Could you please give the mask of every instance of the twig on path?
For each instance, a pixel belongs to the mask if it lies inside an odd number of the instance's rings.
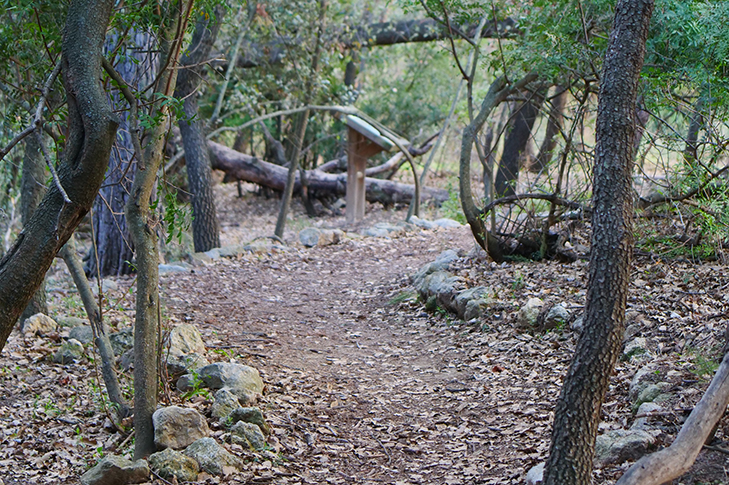
[[[375,439],[380,445],[384,451],[388,458],[388,467],[391,463],[392,459],[390,452],[389,454],[389,451],[384,445],[379,438],[375,437],[374,436]]]
[[[722,447],[709,445],[705,445],[702,447],[708,450],[715,451],[726,454],[729,454],[729,449],[724,448]]]

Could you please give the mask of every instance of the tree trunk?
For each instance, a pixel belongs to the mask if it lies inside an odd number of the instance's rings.
[[[173,33],[185,31],[190,12],[179,12],[174,3],[170,8],[170,17],[178,20],[162,27],[159,37],[162,44],[160,66],[169,66],[159,75],[149,109],[150,118],[159,121],[145,133],[146,146],[142,148],[139,140],[135,143],[139,164],[125,210],[135,250],[135,261],[137,270],[134,336],[134,395],[135,460],[145,458],[156,451],[152,416],[156,409],[159,379],[159,336],[161,331],[159,293],[159,256],[157,228],[158,221],[150,206],[164,152],[165,135],[170,114],[165,99],[174,94],[178,70],[170,68],[176,65],[179,58],[181,39],[177,39]]]
[[[44,182],[47,177],[41,147],[42,139],[34,133],[25,138],[25,151],[23,161],[21,184],[21,219],[24,226],[29,222],[33,213],[42,199],[46,189]],[[38,313],[48,314],[48,310],[44,279],[39,288],[28,303],[19,320],[21,329],[26,319]]]
[[[62,69],[68,106],[68,125],[66,149],[58,170],[60,181],[72,203],[66,203],[57,186],[52,185],[9,251],[0,261],[0,349],[3,347],[16,321],[40,285],[58,250],[64,245],[79,223],[88,212],[103,180],[118,123],[110,107],[100,83],[102,47],[114,2],[110,0],[72,0],[69,6],[62,44]]]
[[[476,206],[472,195],[470,172],[472,148],[475,140],[491,112],[513,92],[524,87],[536,79],[536,74],[528,74],[517,83],[507,86],[504,77],[497,78],[491,85],[481,105],[479,112],[469,125],[464,128],[459,161],[459,192],[463,211],[476,241],[496,261],[501,261],[503,257],[499,243],[493,235],[486,229],[482,212]]]
[[[85,274],[80,260],[76,252],[75,240],[72,236],[58,254],[63,259],[79,293],[91,325],[97,350],[101,359],[102,376],[106,387],[109,400],[116,405],[116,419],[123,419],[129,415],[130,409],[122,395],[118,382],[115,363],[115,356],[105,327],[103,323],[100,309],[95,299],[88,280]]]
[[[556,406],[550,453],[546,468],[545,485],[587,485],[591,483],[594,448],[602,404],[620,348],[624,331],[626,303],[633,245],[632,213],[632,174],[635,133],[635,114],[638,83],[653,6],[653,0],[617,0],[614,24],[609,40],[600,87],[596,132],[596,155],[593,196],[592,238],[585,324]]]
[[[198,114],[197,91],[200,87],[202,76],[202,63],[208,60],[212,46],[217,36],[225,10],[219,6],[215,10],[215,20],[202,18],[198,21],[189,50],[181,59],[182,66],[188,66],[179,73],[175,97],[184,99],[184,108],[185,118],[178,121],[184,146],[189,189],[192,195],[192,207],[193,217],[192,224],[194,251],[203,252],[220,246],[219,224],[217,218],[212,187],[210,161],[202,122]]]
[[[208,142],[213,168],[225,172],[227,179],[242,180],[280,191],[284,189],[288,173],[287,169],[245,154],[239,153],[223,145],[213,142]],[[365,177],[366,201],[381,203],[386,206],[411,202],[415,190],[413,185],[399,183],[387,180]],[[340,197],[346,194],[347,174],[332,174],[317,169],[306,172],[311,196],[333,196]],[[446,190],[424,187],[420,198],[424,200],[431,200],[438,205],[448,199],[449,195]],[[300,188],[297,176],[294,185],[294,193]]]
[[[134,158],[134,150],[130,128],[129,114],[125,107],[125,101],[118,91],[113,93],[112,100],[117,111],[121,111],[120,115],[121,121],[114,148],[111,155],[106,179],[94,204],[93,213],[94,245],[87,263],[86,272],[92,277],[118,276],[132,273],[133,248],[131,243],[124,210],[135,172],[137,162]],[[148,85],[156,75],[155,57],[149,52],[154,50],[151,37],[147,32],[134,32],[130,34],[129,44],[124,47],[125,53],[115,67],[126,83],[136,88]],[[108,47],[116,46],[119,34],[111,35],[107,43]]]
[[[495,197],[501,197],[514,195],[521,161],[532,135],[532,128],[537,117],[544,98],[542,93],[535,93],[530,100],[524,102],[518,107],[513,116],[513,120],[504,143],[504,146],[495,181]]]
[[[551,161],[554,150],[557,145],[557,136],[562,129],[563,113],[565,107],[568,91],[558,86],[556,90],[562,90],[562,92],[553,98],[547,122],[545,137],[541,145],[537,156],[528,168],[531,173],[542,173]]]

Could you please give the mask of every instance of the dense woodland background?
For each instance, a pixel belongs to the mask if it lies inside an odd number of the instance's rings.
[[[656,259],[727,262],[727,79],[729,39],[723,24],[729,12],[729,1],[640,1],[474,2],[457,0],[224,2],[126,2],[79,0],[63,3],[31,0],[5,3],[0,30],[0,248],[0,342],[4,345],[17,323],[36,313],[48,313],[43,277],[57,255],[65,261],[83,300],[103,364],[103,379],[119,423],[133,415],[136,459],[156,451],[151,417],[158,405],[160,328],[159,262],[183,254],[204,252],[221,246],[217,184],[238,183],[238,196],[253,182],[260,197],[280,200],[277,223],[267,234],[284,244],[292,197],[300,201],[311,219],[345,214],[348,116],[364,120],[393,147],[372,157],[367,173],[368,201],[390,208],[408,207],[409,222],[437,213],[468,224],[475,241],[495,263],[554,260],[570,264],[586,254],[576,237],[591,237],[584,327],[555,410],[555,425],[544,483],[589,483],[601,408],[623,341],[627,296],[634,255]],[[112,349],[88,280],[136,274],[134,402],[120,392]],[[720,365],[711,388],[685,425],[687,430],[662,458],[646,458],[652,481],[631,469],[619,483],[663,483],[685,473],[723,413],[729,394],[721,380],[727,364]],[[79,261],[74,240],[79,240],[84,261]]]

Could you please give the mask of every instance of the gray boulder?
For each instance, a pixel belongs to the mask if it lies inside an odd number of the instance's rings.
[[[134,333],[132,327],[127,327],[116,332],[110,334],[109,337],[110,342],[115,355],[119,356],[134,347]]]
[[[299,234],[299,240],[301,244],[307,247],[322,246],[326,246],[336,244],[340,242],[343,239],[344,235],[343,231],[339,230],[323,229],[311,227],[302,230]]]
[[[659,413],[664,410],[661,406],[653,402],[645,402],[640,405],[635,415],[638,416],[632,425],[630,429],[635,429],[650,430],[651,428],[649,424],[650,416],[644,416],[651,413]]]
[[[88,325],[82,325],[71,328],[69,335],[69,339],[74,339],[80,342],[85,345],[93,342],[94,338],[92,326]]]
[[[47,335],[56,332],[58,328],[57,322],[47,315],[41,313],[37,313],[26,319],[23,324],[23,329],[22,329],[24,337],[31,337],[39,335]]]
[[[231,428],[231,441],[232,443],[241,445],[257,451],[263,450],[266,446],[266,440],[259,426],[249,422],[239,421]]]
[[[228,363],[214,363],[199,369],[199,377],[206,386],[212,389],[218,389],[227,388],[241,399],[249,400],[251,393],[258,394],[262,394],[263,390],[263,382],[258,371],[252,367],[240,364]]]
[[[432,262],[427,264],[415,273],[411,278],[413,285],[417,288],[422,285],[423,280],[429,275],[437,271],[443,271],[447,270],[451,263],[458,259],[458,255],[456,251],[452,250],[445,250]]]
[[[462,291],[456,295],[454,302],[457,314],[466,321],[476,317],[467,318],[465,314],[470,301],[479,301],[478,305],[479,309],[482,305],[487,305],[492,302],[494,293],[492,289],[483,286],[479,286]]]
[[[543,303],[542,299],[536,298],[530,298],[520,309],[517,315],[517,325],[524,328],[532,328],[537,325],[538,319]]]
[[[196,326],[191,324],[182,324],[173,328],[170,332],[166,344],[169,349],[167,360],[167,367],[169,375],[179,375],[209,364],[207,360],[204,356],[206,350],[200,333]]]
[[[637,337],[625,343],[621,357],[621,360],[625,361],[629,361],[635,358],[646,357],[648,352],[648,346],[647,341],[645,337]]]
[[[570,317],[569,311],[561,304],[558,304],[551,307],[544,317],[543,326],[546,329],[550,330],[562,325],[569,321]]]
[[[108,455],[102,459],[99,463],[81,476],[80,481],[82,485],[125,485],[135,483],[142,483],[148,480],[150,474],[150,470],[146,461],[140,460],[133,462],[122,457],[114,455]]]
[[[470,321],[474,319],[482,317],[486,311],[492,303],[492,300],[488,299],[483,299],[479,300],[469,300],[467,304],[462,318],[466,321]]]
[[[79,362],[83,358],[84,352],[84,347],[82,343],[75,339],[70,339],[63,342],[58,350],[53,357],[53,362],[64,365]]]
[[[230,422],[234,423],[241,422],[247,422],[258,426],[265,435],[270,435],[271,430],[263,415],[262,411],[258,408],[254,407],[239,407],[232,411],[232,412],[229,416]]]
[[[239,471],[244,465],[243,461],[230,453],[221,446],[212,438],[203,438],[196,441],[186,448],[183,453],[197,461],[201,469],[210,474],[215,475],[224,475],[227,468],[233,468]]]
[[[656,438],[654,434],[641,429],[633,429],[629,430],[620,429],[610,431],[597,437],[595,448],[595,458],[594,462],[596,467],[601,468],[610,465],[617,465],[630,460],[636,460],[648,453],[655,444]]]
[[[414,215],[413,215],[410,220],[411,223],[418,227],[425,229],[431,229],[435,227],[437,226],[431,221],[425,220],[427,219],[422,219]]]
[[[186,447],[198,439],[206,437],[210,432],[206,420],[198,411],[188,408],[183,408],[176,406],[171,406],[156,410],[153,415],[153,421],[155,440],[155,445],[161,450],[166,448],[181,449]]]
[[[227,388],[223,388],[218,390],[215,394],[211,413],[213,417],[221,419],[222,421],[226,421],[233,411],[242,406],[237,396]]]
[[[570,325],[571,330],[572,330],[578,334],[582,332],[584,325],[584,314],[580,315],[574,319]]]
[[[265,255],[268,255],[286,251],[288,249],[284,246],[276,243],[272,240],[268,238],[254,240],[242,247],[243,251],[250,253]]]
[[[199,466],[196,460],[178,451],[168,448],[160,452],[155,453],[149,456],[149,463],[151,470],[166,480],[172,480],[174,476],[179,482],[189,482],[196,481],[199,471]]]
[[[656,401],[660,402],[665,400],[670,396],[666,391],[672,386],[668,383],[664,382],[657,382],[659,383],[649,385],[640,391],[633,405],[633,411],[637,411],[642,404]]]
[[[658,370],[651,362],[637,371],[633,377],[629,386],[629,399],[632,401],[636,401],[639,395],[646,387],[659,381],[660,377]]]

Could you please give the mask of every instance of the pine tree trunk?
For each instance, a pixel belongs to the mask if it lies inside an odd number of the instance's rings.
[[[643,62],[648,29],[653,8],[653,0],[618,0],[613,28],[609,41],[600,88],[596,132],[596,154],[593,197],[592,238],[585,324],[556,406],[551,445],[544,485],[589,485],[591,481],[593,456],[602,403],[609,386],[610,376],[618,356],[622,341],[633,244],[632,174],[635,133],[635,112],[638,82]]]
[[[112,94],[112,103],[119,112],[120,126],[110,159],[105,181],[94,204],[93,213],[94,246],[87,261],[86,272],[92,277],[118,276],[132,273],[133,247],[130,238],[125,215],[125,209],[132,184],[137,162],[134,158],[134,149],[130,132],[129,114],[126,108],[126,101],[117,91]],[[148,52],[154,49],[150,34],[139,32],[132,32],[123,58],[115,65],[115,69],[129,85],[136,88],[145,86],[151,82],[156,74],[156,57]],[[109,37],[106,44],[109,49],[117,45],[117,34]]]
[[[185,153],[189,190],[192,195],[192,203],[193,219],[192,223],[194,250],[200,253],[220,246],[219,225],[217,217],[212,186],[210,160],[203,125],[198,114],[197,92],[201,82],[202,64],[209,58],[211,49],[217,35],[224,12],[223,8],[216,8],[214,21],[204,19],[198,22],[188,52],[181,60],[182,66],[190,66],[180,72],[175,96],[184,100],[185,119],[180,119],[178,123],[182,137]]]

